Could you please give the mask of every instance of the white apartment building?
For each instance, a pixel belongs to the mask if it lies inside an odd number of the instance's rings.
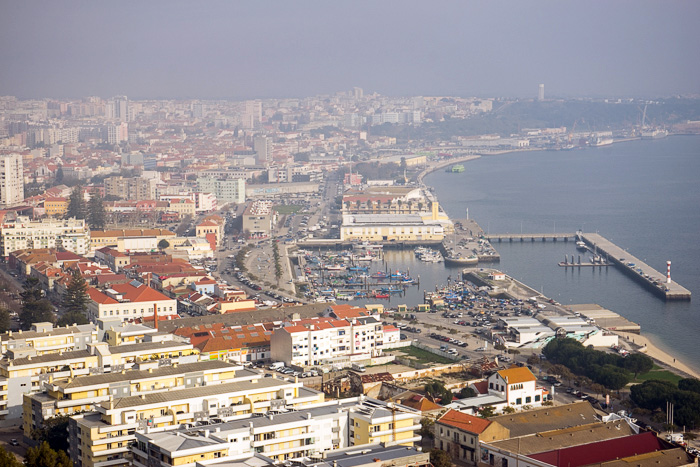
[[[316,318],[304,320],[294,321],[283,327],[275,330],[271,338],[271,353],[273,361],[283,361],[289,365],[300,367],[324,366],[347,367],[354,362],[367,360],[381,355],[384,342],[384,334],[383,325],[374,317],[367,316],[345,320],[340,320],[329,318]]]
[[[23,163],[21,154],[6,154],[0,156],[0,205],[5,206],[11,206],[21,203],[24,198],[24,186]]]
[[[90,299],[88,303],[88,317],[91,321],[104,320],[132,320],[138,318],[153,317],[156,312],[160,318],[167,315],[177,315],[177,300],[169,298],[163,294],[137,281],[133,281],[127,284],[116,284],[103,292],[94,288],[88,288],[88,295]]]
[[[33,221],[25,216],[18,216],[16,220],[6,220],[0,227],[0,246],[3,256],[8,257],[11,252],[21,249],[56,248],[61,248],[79,255],[84,255],[88,253],[90,244],[90,231],[84,219],[44,219],[40,221]]]
[[[197,179],[197,187],[198,191],[206,193],[211,193],[215,195],[216,199],[223,203],[227,203],[232,202],[237,204],[241,204],[245,202],[246,186],[245,178],[225,179],[221,179],[210,177],[201,177]]]

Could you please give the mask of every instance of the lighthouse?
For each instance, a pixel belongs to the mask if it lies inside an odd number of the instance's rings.
[[[667,278],[666,283],[669,284],[671,283],[671,261],[667,261]]]

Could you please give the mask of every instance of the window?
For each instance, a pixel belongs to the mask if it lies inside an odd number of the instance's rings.
[[[522,398],[517,398],[516,401],[516,405],[522,405]]]
[[[526,403],[530,403],[531,402],[531,398],[530,396],[526,396],[525,401]]]
[[[540,400],[540,395],[536,395],[534,399],[536,401],[534,402],[539,402]]]

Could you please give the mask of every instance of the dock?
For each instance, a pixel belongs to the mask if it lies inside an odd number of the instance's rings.
[[[624,272],[632,277],[658,295],[668,300],[691,300],[691,292],[676,282],[666,283],[666,275],[654,269],[629,253],[611,242],[601,235],[597,234],[582,233],[580,236],[582,241],[594,251],[605,257],[606,261],[615,264]]]
[[[486,234],[485,238],[491,242],[496,241],[500,243],[505,241],[514,242],[518,241],[523,242],[528,241],[532,242],[539,241],[562,241],[566,242],[576,239],[576,233],[534,233],[526,234],[520,233],[522,234]]]

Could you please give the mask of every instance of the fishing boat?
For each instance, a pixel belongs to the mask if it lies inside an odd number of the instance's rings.
[[[464,256],[458,253],[452,253],[444,258],[446,264],[459,265],[474,265],[478,264],[478,257],[475,255]]]
[[[376,293],[378,294],[374,294],[374,298],[381,299],[386,299],[390,298],[390,295],[385,293]]]
[[[378,279],[383,279],[388,277],[387,273],[380,271],[378,272],[374,273],[369,277],[373,278]]]
[[[345,271],[345,266],[341,265],[325,265],[324,268],[325,270],[330,271]]]
[[[576,244],[576,248],[580,251],[587,251],[587,247],[585,243],[582,241],[577,241]]]

